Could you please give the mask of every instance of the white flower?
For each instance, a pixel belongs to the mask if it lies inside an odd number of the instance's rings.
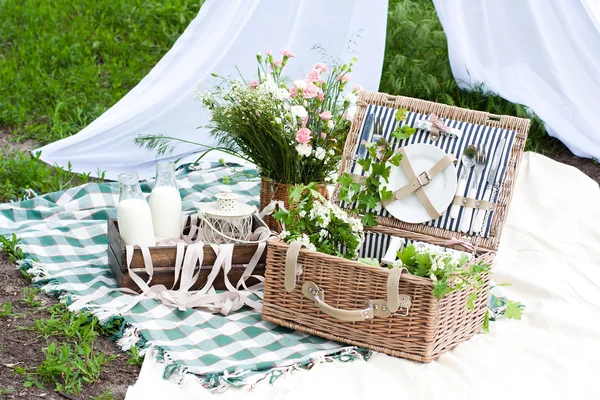
[[[398,259],[397,260],[393,262],[392,267],[395,268],[399,268],[403,266],[403,264],[402,260]]]
[[[305,210],[301,210],[299,213],[299,215],[302,219],[303,218],[306,216],[307,212]]]
[[[281,124],[282,121],[281,118],[277,117],[274,118],[276,119],[274,119],[277,124]]]
[[[275,92],[274,94],[275,98],[279,100],[283,100],[289,98],[290,94],[289,91],[284,88],[278,88]]]
[[[328,236],[328,231],[325,229],[321,229],[319,233],[320,238],[322,238],[322,239]]]
[[[328,176],[324,178],[324,181],[327,182],[331,182],[332,178]]]
[[[282,230],[279,236],[281,239],[285,239],[286,237],[290,235],[290,232],[286,230]]]
[[[310,156],[312,152],[312,148],[310,145],[306,144],[298,144],[296,147],[296,149],[299,155],[301,156],[308,157]]]
[[[352,104],[355,104],[357,100],[357,96],[355,94],[351,93],[347,93],[344,98],[344,100]]]
[[[324,160],[326,154],[326,150],[325,149],[321,147],[317,147],[315,151],[315,158],[319,159],[320,160]]]
[[[334,149],[330,149],[328,153],[333,156],[335,154],[335,150]]]
[[[302,90],[306,88],[307,84],[308,83],[304,80],[295,80],[293,83],[294,86],[298,89],[302,89]]]
[[[350,106],[347,111],[347,118],[350,122],[353,119],[356,112],[357,108],[356,106]]]
[[[435,282],[438,280],[435,274],[433,273],[430,274],[430,279]]]
[[[308,112],[307,111],[303,106],[299,105],[294,105],[296,106],[292,106],[291,109],[292,118],[294,118],[298,117],[302,119],[308,116]]]

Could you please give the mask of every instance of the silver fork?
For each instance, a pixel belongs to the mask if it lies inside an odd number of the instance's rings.
[[[481,176],[484,169],[486,165],[487,160],[487,156],[485,150],[483,148],[478,151],[475,162],[473,180],[472,178],[471,184],[468,191],[467,198],[475,198],[479,185]],[[473,208],[466,207],[461,220],[460,231],[467,234],[470,230],[472,217],[473,217]]]

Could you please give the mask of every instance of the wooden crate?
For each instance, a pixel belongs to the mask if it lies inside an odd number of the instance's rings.
[[[123,287],[138,291],[140,290],[130,277],[127,269],[125,244],[119,233],[117,220],[112,219],[107,221],[108,227],[108,237],[109,241],[108,250],[109,264],[119,287]],[[176,259],[176,246],[158,246],[150,248],[154,270],[152,285],[162,284],[168,288],[172,287],[174,280],[174,266]],[[257,244],[236,244],[233,253],[233,266],[228,275],[229,281],[235,285],[242,275],[245,268],[243,264],[248,263],[257,250]],[[216,259],[216,254],[210,246],[204,245],[204,252],[203,265],[198,280],[191,289],[199,289],[205,285],[207,278]],[[145,281],[148,279],[141,250],[136,247],[131,263],[131,269]],[[265,268],[266,250],[261,257],[259,263],[254,270],[253,275],[264,276]],[[213,283],[216,290],[226,289],[222,269]],[[259,283],[257,279],[251,278],[247,281],[248,286]],[[189,233],[189,217],[183,233]],[[259,226],[255,219],[254,227]]]

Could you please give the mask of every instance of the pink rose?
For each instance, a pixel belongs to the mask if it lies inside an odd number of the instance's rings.
[[[307,80],[315,82],[316,81],[321,81],[320,71],[316,69],[311,69],[308,74],[307,79]]]
[[[358,93],[364,90],[364,88],[360,85],[358,84],[354,86],[353,91],[354,92]]]
[[[344,83],[345,83],[350,81],[352,77],[351,78],[351,73],[346,73],[344,74],[339,76],[338,79],[340,81]]]
[[[253,89],[257,87],[259,85],[259,81],[258,80],[254,80],[249,83],[249,87]]]
[[[272,51],[270,50],[268,50],[264,52],[265,55],[270,56],[272,55]]]
[[[325,96],[324,97],[324,93],[323,92],[319,92],[317,96],[319,100],[323,101]]]
[[[366,139],[365,141],[364,139],[360,141],[361,145],[363,145],[363,146],[367,144]]]
[[[302,144],[306,144],[310,141],[311,137],[311,131],[307,128],[302,128],[297,131],[296,138],[297,141]]]
[[[303,94],[304,98],[313,98],[317,96],[319,92],[319,88],[311,82],[308,82],[305,89],[303,90]]]
[[[332,117],[332,113],[329,111],[325,111],[321,113],[320,112],[320,117],[325,120],[330,120]]]
[[[321,132],[321,138],[325,139],[327,136],[328,135],[324,132]]]
[[[285,57],[292,58],[296,56],[290,51],[286,49],[281,49],[280,51],[283,56]]]
[[[317,63],[313,65],[312,68],[318,70],[323,73],[327,71],[327,66],[323,63]]]
[[[298,92],[297,88],[294,86],[292,86],[290,90],[290,95],[293,99],[294,98],[297,96]]]

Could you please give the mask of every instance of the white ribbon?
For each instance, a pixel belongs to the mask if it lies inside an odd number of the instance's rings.
[[[153,275],[153,265],[150,250],[145,246],[126,246],[126,262],[128,273],[132,280],[141,290],[140,294],[128,288],[109,289],[104,287],[89,295],[81,297],[68,307],[72,310],[79,310],[83,308],[89,303],[111,292],[116,291],[135,295],[124,308],[118,310],[117,314],[122,314],[130,310],[142,300],[152,298],[165,304],[177,307],[181,310],[188,308],[204,308],[211,312],[216,312],[226,315],[230,312],[238,310],[246,305],[258,311],[262,311],[262,302],[250,299],[253,294],[262,300],[263,295],[260,291],[264,286],[264,277],[252,274],[266,248],[266,242],[272,233],[267,227],[258,227],[250,238],[252,242],[257,244],[257,249],[248,264],[244,264],[244,272],[235,286],[229,281],[228,274],[233,267],[232,262],[234,247],[234,243],[215,245],[210,245],[217,257],[207,278],[207,282],[200,290],[194,291],[190,290],[197,281],[201,272],[204,252],[204,243],[199,240],[197,223],[199,218],[193,214],[190,218],[190,230],[188,234],[177,240],[162,240],[156,244],[161,245],[176,245],[176,259],[174,267],[174,283],[170,290],[163,285],[150,285]],[[130,268],[131,263],[136,247],[142,252],[145,270],[149,277],[146,282]],[[221,269],[223,269],[224,281],[227,291],[218,294],[213,285],[215,280]],[[260,282],[248,288],[246,281],[252,277]],[[179,282],[179,289],[173,289]]]

